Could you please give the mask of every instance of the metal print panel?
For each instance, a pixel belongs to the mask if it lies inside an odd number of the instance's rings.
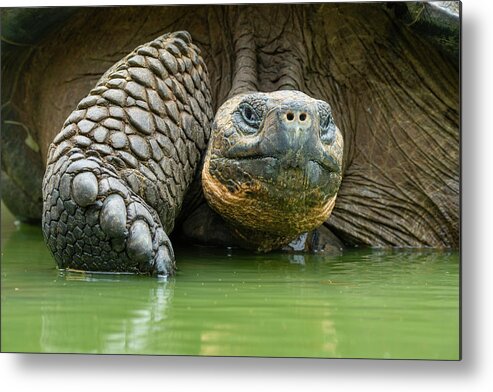
[[[23,352],[401,359],[460,360],[459,257],[460,203],[460,4],[455,2],[371,3],[103,7],[71,8],[3,8],[2,17],[2,352]]]

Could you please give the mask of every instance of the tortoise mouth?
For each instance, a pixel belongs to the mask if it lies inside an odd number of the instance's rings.
[[[278,200],[294,197],[291,195],[275,194],[279,191],[291,191],[298,192],[300,197],[304,197],[312,191],[316,191],[320,196],[325,195],[331,196],[335,194],[340,184],[341,177],[339,172],[315,159],[309,159],[301,161],[268,155],[250,155],[252,156],[238,158],[212,157],[209,161],[210,174],[234,192],[236,188],[250,188],[256,181],[264,185],[264,194],[272,193],[272,198]]]
[[[297,161],[298,160],[287,159],[284,157],[279,157],[272,155],[267,155],[255,154],[255,155],[239,157],[237,158],[221,158],[223,159],[227,159],[235,161],[259,161],[270,162],[274,161],[278,162],[283,169],[287,169],[291,168],[295,169],[302,170],[309,164],[314,164],[318,165],[321,169],[326,171],[330,173],[339,173],[340,169],[335,167],[331,162],[325,162],[321,160],[315,159],[307,159],[303,162]],[[221,159],[220,157],[215,159]]]

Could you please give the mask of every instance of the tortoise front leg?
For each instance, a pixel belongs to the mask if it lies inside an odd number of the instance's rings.
[[[168,275],[174,272],[174,258],[171,244],[155,211],[140,197],[131,191],[126,183],[104,165],[102,160],[94,156],[85,157],[80,149],[74,149],[48,168],[45,179],[44,190],[45,197],[43,219],[43,230],[47,243],[55,258],[59,267],[89,271],[131,272]]]
[[[70,116],[50,147],[47,170],[43,182],[43,230],[46,241],[60,268],[68,268],[91,271],[128,272],[169,275],[174,272],[175,264],[172,246],[166,233],[170,233],[198,166],[210,132],[209,127],[212,115],[206,69],[197,49],[186,32],[165,35],[137,49],[107,71],[95,87]]]

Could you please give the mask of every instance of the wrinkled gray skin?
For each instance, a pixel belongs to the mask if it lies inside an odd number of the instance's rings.
[[[175,272],[175,260],[171,243],[167,234],[172,231],[180,212],[188,210],[191,205],[184,205],[185,197],[201,192],[191,181],[200,173],[200,165],[211,130],[212,113],[209,83],[206,68],[198,49],[185,31],[165,35],[138,48],[108,70],[65,122],[49,149],[45,176],[43,182],[43,209],[42,226],[45,239],[60,268],[91,271],[122,272],[169,275]],[[229,110],[220,109],[212,127],[219,135],[214,141],[213,150],[224,144],[235,147],[226,151],[233,166],[215,166],[213,173],[219,184],[226,187],[228,195],[237,196],[237,189],[228,188],[233,181],[239,187],[251,186],[246,196],[242,190],[240,199],[234,199],[232,209],[247,205],[252,220],[229,221],[234,229],[240,223],[249,233],[240,237],[245,245],[257,239],[253,248],[269,250],[286,245],[304,232],[314,229],[326,220],[334,205],[335,196],[341,182],[342,154],[342,136],[334,125],[329,104],[313,99],[302,93],[290,91],[266,94],[254,93],[232,98],[224,104]],[[263,191],[257,191],[260,182],[244,181],[244,175],[270,182]],[[262,241],[264,225],[268,227],[270,242]],[[288,193],[287,185],[297,191],[284,198],[278,196]],[[281,163],[269,165],[261,162],[266,158]],[[264,222],[255,216],[265,214],[267,218]],[[286,211],[275,208],[286,203]],[[261,204],[248,204],[261,199]],[[239,126],[239,133],[232,133]]]

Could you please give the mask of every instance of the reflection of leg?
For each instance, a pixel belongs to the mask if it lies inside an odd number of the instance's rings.
[[[172,273],[174,269],[174,257],[171,244],[161,225],[159,218],[153,209],[138,196],[129,190],[125,183],[96,157],[86,157],[75,149],[72,154],[60,158],[55,164],[48,167],[44,188],[45,200],[43,220],[43,231],[47,242],[60,268],[68,268],[93,271],[112,271],[166,274]]]
[[[175,329],[170,328],[169,318],[175,316],[169,312],[173,309],[174,291],[174,279],[150,281],[147,289],[137,283],[133,276],[126,277],[111,275],[75,274],[67,273],[58,275],[54,284],[54,291],[61,290],[66,293],[68,287],[73,287],[80,282],[91,282],[84,287],[84,295],[77,295],[77,311],[74,313],[74,295],[53,295],[49,301],[42,301],[41,306],[33,308],[30,318],[40,331],[39,342],[40,350],[46,352],[65,352],[70,348],[79,347],[85,341],[84,348],[85,352],[141,354],[170,354],[170,347],[180,347],[180,341],[176,339]],[[118,317],[115,317],[115,309],[118,309]],[[70,333],[60,333],[60,331],[70,331]]]

